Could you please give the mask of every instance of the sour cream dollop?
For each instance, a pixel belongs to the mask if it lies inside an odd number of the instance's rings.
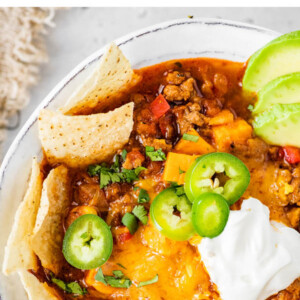
[[[241,210],[237,211],[231,211],[228,222],[223,232],[218,237],[211,239],[204,237],[198,247],[201,257],[212,280],[217,286],[222,300],[264,300],[270,296],[289,286],[294,280],[300,276],[300,234],[295,230],[277,222],[269,222],[269,209],[258,200],[254,198],[250,198],[243,202]]]

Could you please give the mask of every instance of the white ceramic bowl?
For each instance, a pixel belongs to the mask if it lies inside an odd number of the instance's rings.
[[[237,61],[244,61],[259,48],[274,38],[278,36],[278,33],[252,25],[217,19],[181,19],[167,22],[152,26],[127,35],[116,40],[115,43],[119,46],[134,68],[138,68],[170,59],[196,57],[214,57]],[[70,72],[63,80],[58,83],[41,103],[28,120],[15,139],[4,158],[0,171],[0,257],[2,266],[4,247],[13,222],[15,211],[25,192],[26,182],[29,175],[32,156],[37,155],[42,156],[41,146],[38,138],[37,119],[40,110],[45,107],[55,109],[62,105],[75,86],[88,76],[92,65],[100,59],[104,51],[104,47],[87,58]],[[0,294],[3,300],[18,300],[27,299],[23,289],[17,276],[6,277],[0,274]]]

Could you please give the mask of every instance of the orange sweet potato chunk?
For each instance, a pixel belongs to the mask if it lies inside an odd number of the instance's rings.
[[[215,150],[214,148],[201,137],[195,129],[191,129],[187,134],[196,136],[198,137],[198,141],[197,142],[189,141],[182,139],[179,141],[175,147],[176,152],[193,155],[193,154],[198,155],[206,154],[207,153],[214,152]]]
[[[179,184],[183,184],[184,182],[185,174],[194,161],[198,156],[194,155],[190,155],[171,152],[169,152],[167,158],[163,175],[163,180],[167,181],[168,182],[176,182]]]
[[[245,120],[241,119],[236,119],[234,122],[223,125],[215,126],[212,127],[213,135],[214,142],[218,151],[227,151],[230,147],[231,144],[245,144],[252,136],[252,127]]]

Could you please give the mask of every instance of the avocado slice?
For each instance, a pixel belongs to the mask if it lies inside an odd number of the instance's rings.
[[[259,92],[257,96],[257,101],[252,112],[255,115],[269,109],[272,105],[277,104],[281,104],[300,103],[300,72],[297,73],[287,74],[273,80],[263,87]]]
[[[257,92],[265,85],[272,80],[278,77],[286,74],[300,71],[300,31],[295,31],[279,37],[269,43],[250,57],[243,79],[243,89],[252,92]]]
[[[260,114],[254,119],[253,124],[255,134],[270,144],[277,145],[285,146],[286,145],[300,147],[300,102],[295,104],[277,104],[273,105],[270,109]]]

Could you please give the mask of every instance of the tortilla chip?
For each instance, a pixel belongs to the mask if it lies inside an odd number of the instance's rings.
[[[64,114],[74,115],[79,113],[83,114],[87,114],[91,113],[91,110],[96,108],[98,111],[102,111],[113,103],[114,103],[114,99],[122,97],[122,94],[137,84],[140,80],[140,76],[134,73],[129,62],[118,47],[114,44],[111,44],[103,56],[97,64],[93,72],[85,81],[82,85],[78,87],[66,102],[65,106],[60,109]]]
[[[57,294],[55,290],[56,289],[51,288],[47,283],[43,283],[38,280],[35,276],[26,270],[25,270],[18,272],[24,287],[28,295],[29,300],[57,300],[61,298],[55,295]]]
[[[51,171],[43,183],[43,187],[40,206],[37,216],[34,230],[31,242],[33,250],[39,258],[43,267],[48,269],[57,275],[64,261],[62,250],[62,244],[64,235],[63,224],[66,211],[71,203],[70,190],[70,180],[68,170],[65,166],[61,165]]]
[[[12,230],[9,237],[5,251],[3,266],[3,273],[7,275],[20,269],[30,269],[37,270],[37,260],[36,256],[32,250],[30,243],[31,237],[35,224],[37,213],[39,208],[42,189],[42,185],[43,177],[38,163],[36,158],[34,158],[32,164],[32,169],[28,188],[24,198],[17,210]]]
[[[39,119],[39,136],[47,158],[50,164],[63,163],[71,167],[84,167],[90,164],[97,163],[108,159],[114,155],[117,150],[121,149],[127,143],[133,127],[133,103],[128,103],[119,108],[107,113],[96,114],[87,116],[66,116],[59,113],[46,110],[41,111]]]

